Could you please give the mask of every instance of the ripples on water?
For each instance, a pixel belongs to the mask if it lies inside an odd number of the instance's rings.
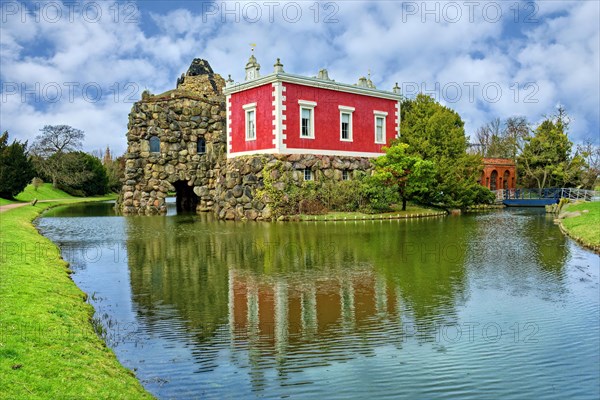
[[[214,221],[207,215],[170,215],[166,217],[118,217],[105,205],[55,209],[37,222],[42,232],[60,246],[75,272],[73,279],[88,295],[109,334],[107,340],[123,364],[134,370],[145,386],[159,398],[423,398],[450,399],[515,398],[598,399],[600,383],[599,304],[599,258],[568,241],[544,214],[530,210],[514,210],[467,216],[420,220],[331,223],[247,223]]]

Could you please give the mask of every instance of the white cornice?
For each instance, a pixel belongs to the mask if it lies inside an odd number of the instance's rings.
[[[269,149],[254,150],[231,153],[227,153],[227,158],[235,158],[233,157],[261,154],[283,154],[287,155],[292,154],[303,154],[331,156],[362,157],[365,158],[375,158],[383,155],[386,153],[361,152],[347,151],[312,149],[305,149],[287,148],[281,151],[277,151],[274,147]]]
[[[402,95],[391,92],[348,84],[297,75],[286,73],[272,73],[253,80],[241,83],[236,83],[223,89],[223,94],[228,95],[256,87],[275,82],[280,82],[293,83],[313,87],[369,96],[399,101],[402,99]]]

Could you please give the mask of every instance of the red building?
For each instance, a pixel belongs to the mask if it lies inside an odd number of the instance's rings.
[[[230,78],[225,88],[227,115],[227,157],[255,154],[310,154],[359,157],[375,157],[381,155],[383,147],[399,134],[400,89],[396,86],[391,92],[376,89],[370,79],[362,77],[356,85],[339,83],[329,79],[327,70],[321,70],[317,77],[307,77],[286,73],[278,59],[271,74],[260,77],[260,66],[252,54],[246,66],[246,81],[235,85]]]
[[[484,168],[481,180],[481,184],[487,187],[491,190],[504,189],[514,189],[516,186],[516,166],[513,160],[500,158],[483,158]]]

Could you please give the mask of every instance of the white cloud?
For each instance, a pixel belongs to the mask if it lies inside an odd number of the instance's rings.
[[[162,15],[154,11],[152,2],[139,2],[138,22],[130,23],[112,18],[109,2],[101,3],[103,18],[97,23],[86,22],[80,15],[54,22],[8,17],[0,28],[1,79],[6,93],[6,83],[23,83],[30,89],[37,81],[42,86],[55,81],[65,89],[62,102],[50,104],[23,103],[20,96],[3,94],[0,126],[19,138],[31,139],[44,124],[68,123],[87,132],[86,149],[91,150],[108,144],[118,151],[124,151],[127,116],[132,104],[125,102],[125,97],[132,94],[130,84],[138,85],[133,98],[138,99],[145,87],[156,93],[174,88],[176,77],[185,71],[194,57],[207,58],[216,72],[241,80],[251,43],[257,43],[256,53],[264,74],[270,73],[276,58],[280,57],[287,72],[313,76],[321,68],[328,67],[332,79],[353,84],[370,69],[377,87],[390,90],[395,82],[415,83],[429,89],[455,82],[464,89],[460,100],[437,98],[463,115],[468,134],[492,118],[523,115],[536,122],[543,113],[552,113],[556,103],[562,103],[573,116],[572,134],[575,141],[598,133],[600,99],[599,92],[599,6],[597,2],[540,2],[535,14],[540,23],[516,24],[510,5],[502,3],[504,19],[498,22],[486,20],[477,8],[472,22],[465,7],[457,21],[448,21],[450,15],[427,15],[424,24],[422,10],[409,15],[399,2],[353,2],[335,2],[333,9],[322,4],[317,15],[314,3],[280,3],[272,10],[273,22],[268,21],[269,9],[263,5],[259,22],[251,23],[253,2],[238,3],[239,21],[219,8],[203,14],[200,5],[189,3],[194,9],[176,9]],[[76,98],[70,103],[63,82],[101,85],[103,97],[95,104],[83,99],[81,89],[75,90]],[[498,101],[487,101],[480,91],[489,82],[500,84],[503,92]],[[469,100],[467,82],[477,82],[476,99]],[[296,22],[291,18],[296,16],[293,4],[300,4],[301,14]],[[520,83],[519,98],[515,99],[515,82]],[[521,3],[520,17],[527,11],[526,3]],[[439,3],[440,11],[450,3]],[[538,102],[524,102],[527,95],[533,100]],[[338,22],[324,23],[327,17]],[[536,85],[523,89],[525,83]]]

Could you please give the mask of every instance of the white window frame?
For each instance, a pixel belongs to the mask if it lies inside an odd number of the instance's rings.
[[[343,171],[342,169],[342,181],[346,181],[351,180],[351,178],[350,171],[348,169],[344,169]]]
[[[304,181],[314,181],[314,175],[313,171],[309,168],[305,168],[303,171],[303,175]],[[308,180],[307,177],[307,172],[308,174]]]
[[[338,106],[340,113],[340,141],[351,142],[353,141],[353,113],[356,109],[354,107],[344,106],[339,105],[341,106]],[[342,131],[342,118],[344,114],[345,114],[349,115],[348,138],[343,138]]]
[[[300,100],[298,101],[299,107],[299,134],[301,139],[314,139],[315,137],[314,120],[315,122],[315,114],[314,110],[317,105],[317,103],[313,101]],[[302,134],[302,113],[305,109],[310,111],[311,118],[310,119],[309,134],[310,135],[306,136]]]
[[[387,117],[388,113],[383,111],[374,111],[374,139],[376,144],[386,144],[386,127]],[[378,141],[377,134],[377,122],[378,118],[384,119],[383,120],[382,131],[382,135],[383,137],[381,141]]]
[[[257,137],[257,118],[256,107],[257,103],[251,103],[241,106],[245,111],[245,141],[255,141]],[[250,113],[254,113],[254,129],[253,136],[249,136],[249,117]]]

